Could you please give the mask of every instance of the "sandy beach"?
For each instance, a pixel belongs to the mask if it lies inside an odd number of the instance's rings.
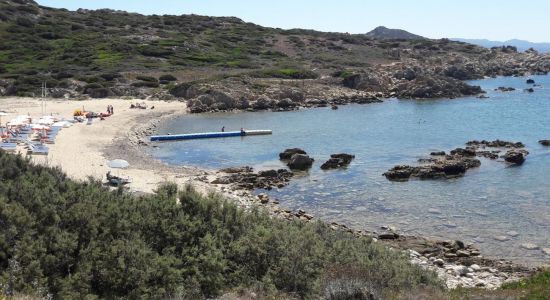
[[[72,119],[74,111],[78,109],[95,112],[106,112],[108,104],[114,107],[114,114],[104,120],[94,119],[91,126],[85,123],[77,123],[71,127],[62,129],[56,138],[54,144],[48,145],[50,150],[48,156],[32,155],[31,158],[34,162],[59,167],[73,179],[86,180],[91,177],[97,180],[106,181],[106,172],[111,171],[113,175],[131,178],[132,182],[127,186],[131,192],[151,193],[160,184],[167,182],[172,182],[182,186],[191,182],[195,188],[204,193],[215,191],[234,197],[231,192],[222,190],[208,183],[215,178],[214,171],[183,167],[172,167],[154,160],[147,155],[147,146],[139,144],[139,140],[148,144],[148,138],[144,132],[149,132],[161,119],[186,114],[186,103],[178,102],[109,99],[76,101],[51,99],[46,101],[46,115],[51,115],[59,118]],[[12,97],[0,99],[0,110],[4,111],[9,114],[1,119],[4,124],[18,115],[28,115],[39,118],[42,114],[41,102],[37,99]],[[115,158],[127,160],[131,165],[125,169],[112,169],[107,165],[107,161]],[[130,103],[145,102],[149,109],[130,109]],[[24,150],[22,146],[19,150],[24,155]]]

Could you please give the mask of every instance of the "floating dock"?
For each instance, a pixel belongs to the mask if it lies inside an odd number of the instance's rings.
[[[238,131],[218,132],[196,133],[186,134],[164,135],[155,135],[150,137],[150,141],[167,141],[186,140],[197,139],[218,138],[231,137],[244,136],[267,135],[272,134],[272,130],[247,130],[243,131]]]

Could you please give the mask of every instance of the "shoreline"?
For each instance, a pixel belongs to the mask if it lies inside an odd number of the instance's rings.
[[[130,176],[134,181],[128,185],[131,193],[152,193],[156,187],[165,182],[174,182],[180,186],[191,184],[201,193],[217,192],[232,200],[245,209],[256,206],[265,208],[271,216],[292,220],[296,219],[306,221],[317,220],[303,211],[295,212],[279,207],[278,203],[255,196],[254,191],[236,188],[230,185],[223,185],[210,183],[220,176],[228,174],[202,168],[170,166],[150,156],[148,142],[144,140],[162,121],[187,115],[187,105],[183,102],[145,101],[149,106],[154,105],[156,110],[129,109],[131,100],[109,99],[78,101],[60,101],[51,99],[47,101],[49,110],[67,118],[71,108],[78,108],[83,105],[93,111],[103,111],[108,104],[115,106],[115,114],[104,121],[95,120],[91,127],[82,123],[62,130],[53,145],[49,145],[51,154],[46,157],[32,157],[34,162],[59,167],[73,179],[84,180],[89,177],[104,181],[105,175],[109,169],[106,165],[107,160],[118,158],[127,160],[130,164],[129,169],[113,170],[116,176]],[[371,236],[392,247],[409,251],[413,263],[435,271],[446,281],[449,289],[460,285],[474,287],[496,288],[505,281],[518,279],[532,273],[532,269],[503,260],[483,258],[477,255],[460,255],[450,256],[449,253],[461,251],[476,252],[474,247],[456,242],[432,239],[421,236],[401,236],[390,229],[381,234],[352,229],[343,224],[329,223],[321,219],[335,230],[346,231],[359,236]],[[39,100],[26,98],[1,98],[0,103],[10,113],[10,104],[15,115],[5,116],[5,121],[26,110],[33,116],[38,116]],[[463,269],[467,263],[470,268],[476,265],[480,268],[469,272]],[[436,251],[424,251],[431,248]]]

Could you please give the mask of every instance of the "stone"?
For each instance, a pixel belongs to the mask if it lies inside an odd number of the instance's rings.
[[[428,208],[428,212],[432,214],[441,214],[442,212],[438,209],[430,208],[429,210]]]
[[[528,250],[538,250],[539,248],[540,247],[532,243],[524,243],[520,245],[520,247],[525,249]]]
[[[344,153],[339,153],[341,154],[332,154],[330,159],[324,163],[321,167],[323,170],[340,168],[345,167],[351,163],[351,162],[355,157],[356,156]]]
[[[396,233],[392,232],[387,232],[389,233],[382,233],[378,235],[378,239],[383,240],[391,240],[396,239],[400,236]]]
[[[473,264],[469,267],[475,272],[477,272],[481,270],[481,267],[480,266],[476,264]]]
[[[433,261],[434,265],[436,265],[440,267],[442,267],[444,264],[444,260],[442,259],[436,259]]]
[[[522,151],[510,150],[502,157],[504,158],[506,162],[514,164],[519,165],[523,164],[525,160],[525,153]]]
[[[462,250],[458,250],[456,253],[457,257],[469,257],[470,255],[471,254],[467,251]]]
[[[528,84],[535,84],[535,80],[533,79],[527,79],[526,82]]]
[[[502,242],[510,240],[509,239],[509,237],[505,236],[494,236],[493,238],[498,241]]]
[[[430,155],[435,156],[445,156],[446,154],[446,152],[444,151],[438,151],[434,152],[431,152]]]
[[[291,158],[287,165],[290,169],[295,170],[305,170],[310,169],[314,161],[314,159],[309,157],[308,155],[302,154],[294,154]]]
[[[307,154],[303,149],[297,148],[290,148],[283,151],[283,152],[279,154],[279,158],[282,160],[290,160],[294,154]]]
[[[550,248],[542,248],[542,252],[546,255],[549,255],[550,257]]]
[[[506,234],[512,237],[516,237],[519,236],[519,233],[515,231],[510,231],[506,232]]]
[[[464,275],[468,274],[468,268],[465,266],[457,266],[454,268],[454,272],[456,276],[466,276]]]
[[[550,140],[539,140],[539,143],[544,146],[550,146]]]

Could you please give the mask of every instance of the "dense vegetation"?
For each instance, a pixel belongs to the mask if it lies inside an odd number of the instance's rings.
[[[347,295],[380,295],[390,292],[410,290],[420,285],[440,286],[435,276],[409,264],[406,257],[397,251],[390,250],[367,238],[357,238],[345,233],[331,230],[321,223],[309,224],[272,219],[259,211],[245,212],[216,195],[200,196],[189,187],[179,192],[175,185],[162,186],[154,195],[138,197],[119,190],[111,192],[96,181],[81,183],[70,180],[60,170],[31,164],[24,158],[0,151],[0,278],[0,295],[13,295],[52,296],[56,298],[119,298],[163,298],[170,297],[188,299],[215,296],[238,288],[251,289],[265,294],[282,293],[299,298],[312,298],[323,297],[341,299]]]
[[[24,96],[38,95],[42,81],[46,81],[49,88],[69,89],[93,96],[102,96],[114,86],[134,79],[129,73],[159,75],[172,73],[178,75],[169,78],[185,82],[221,76],[244,74],[263,77],[302,79],[318,78],[319,74],[327,74],[344,69],[356,70],[381,63],[389,63],[399,60],[399,49],[424,49],[436,55],[442,51],[479,54],[481,48],[447,41],[421,40],[389,40],[377,39],[360,34],[328,33],[305,30],[286,30],[263,27],[234,18],[219,18],[191,15],[153,15],[149,16],[105,9],[93,11],[86,10],[70,11],[41,6],[31,0],[2,0],[0,4],[0,94]],[[159,88],[171,82],[161,78],[161,82],[139,81],[133,87]],[[86,84],[95,84],[93,88],[74,85],[75,81]],[[3,85],[6,90],[2,93],[2,80],[11,82]]]

